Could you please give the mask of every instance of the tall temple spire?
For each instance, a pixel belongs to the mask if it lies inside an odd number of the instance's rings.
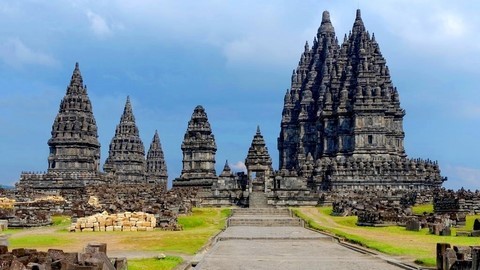
[[[167,167],[164,159],[164,155],[157,130],[156,130],[148,151],[147,155],[146,164],[146,174],[147,182],[152,183],[157,183],[163,186],[166,191],[168,176],[167,171]]]
[[[190,186],[188,185],[202,186],[209,189],[217,178],[215,168],[215,155],[217,149],[214,136],[205,110],[202,106],[199,105],[195,108],[188,125],[181,148],[183,153],[183,168],[180,178],[175,179],[172,186]]]
[[[319,28],[311,48],[305,46],[305,50],[302,54],[298,67],[292,76],[291,95],[293,98],[290,100],[285,99],[282,115],[281,131],[279,136],[278,143],[280,162],[280,169],[290,169],[299,167],[298,159],[304,159],[303,153],[315,153],[318,144],[317,119],[315,118],[320,107],[323,106],[324,95],[330,83],[331,73],[335,71],[336,58],[339,50],[338,41],[335,34],[335,31],[330,19],[330,15],[328,11],[324,11],[322,15],[322,21]],[[299,141],[291,142],[295,137]],[[303,150],[299,151],[301,147]]]
[[[139,135],[139,131],[135,121],[129,97],[128,96],[126,102],[120,122],[116,127],[115,134],[111,141],[109,151],[109,155],[104,165],[104,172],[115,174],[119,182],[130,183],[140,183],[145,182],[145,152],[143,143]]]
[[[99,172],[100,154],[100,145],[98,138],[96,122],[92,110],[92,106],[84,86],[78,63],[76,63],[71,79],[70,83],[67,88],[66,94],[62,100],[60,106],[59,111],[52,126],[51,137],[48,142],[50,149],[50,154],[48,159],[49,165],[48,172],[72,172],[85,171],[95,173]]]

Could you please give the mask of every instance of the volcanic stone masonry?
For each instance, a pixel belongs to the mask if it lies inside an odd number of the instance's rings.
[[[164,155],[160,141],[160,139],[157,130],[155,133],[147,154],[146,169],[146,178],[148,183],[157,183],[165,187],[165,191],[167,188],[167,184],[168,178],[167,167],[164,159]]]
[[[362,20],[360,10],[358,10],[351,32],[344,37],[343,45],[339,45],[328,11],[323,12],[322,22],[311,47],[306,44],[297,69],[293,71],[290,90],[285,94],[280,133],[278,141],[280,171],[284,172],[295,171],[302,175],[305,167],[314,165],[314,174],[304,174],[312,188],[319,190],[376,188],[409,189],[431,189],[440,186],[445,179],[441,177],[437,163],[429,160],[407,159],[403,144],[404,137],[403,122],[405,111],[401,108],[398,91],[392,84],[388,67],[373,34],[369,34]]]
[[[48,142],[50,153],[48,157],[48,172],[43,174],[27,172],[22,173],[17,188],[22,188],[26,187],[52,189],[72,188],[76,188],[101,181],[99,172],[100,162],[100,145],[98,138],[96,122],[93,114],[91,102],[88,97],[86,86],[84,86],[78,63],[77,63],[73,72],[70,83],[67,88],[67,92],[60,104],[60,108],[52,126],[51,137]]]
[[[192,186],[205,187],[210,190],[214,180],[217,180],[215,168],[215,155],[217,149],[214,136],[206,113],[203,107],[199,105],[195,108],[190,121],[181,147],[183,154],[183,167],[180,178],[174,179],[173,186]]]
[[[139,130],[136,124],[129,97],[127,99],[124,110],[119,123],[116,128],[114,136],[111,141],[109,151],[109,155],[104,165],[104,172],[114,174],[119,182],[132,183],[141,183],[146,181],[145,174],[145,151],[143,143],[139,135]]]

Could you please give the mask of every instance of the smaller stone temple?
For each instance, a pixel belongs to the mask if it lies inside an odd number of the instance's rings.
[[[76,64],[69,84],[67,87],[66,93],[60,104],[59,111],[52,126],[51,137],[48,141],[50,152],[48,158],[48,171],[44,173],[22,172],[20,180],[17,184],[17,189],[32,188],[36,189],[49,188],[61,189],[70,188],[76,188],[101,181],[99,169],[100,165],[100,144],[98,140],[97,128],[86,86],[83,83],[83,79],[77,62]]]
[[[131,103],[129,97],[128,97],[119,123],[116,128],[114,136],[111,141],[109,151],[109,155],[104,165],[104,171],[108,174],[113,174],[118,182],[127,183],[142,183],[146,181],[145,174],[146,163],[145,158],[145,151],[143,143],[139,135],[139,130],[135,122],[135,118],[133,114]]]
[[[155,133],[147,154],[146,167],[146,179],[148,183],[157,183],[161,185],[166,189],[167,187],[167,182],[168,178],[167,167],[164,159],[164,155],[160,141],[160,139],[157,130]]]
[[[195,186],[210,189],[213,183],[217,178],[215,167],[215,155],[217,149],[214,136],[206,113],[203,107],[199,105],[195,108],[190,121],[181,147],[183,154],[183,168],[180,177],[175,179],[173,182],[173,187],[182,186]]]
[[[258,125],[256,133],[254,136],[245,161],[245,165],[247,169],[247,173],[249,180],[249,192],[256,191],[266,192],[272,189],[271,179],[273,175],[272,161],[267,148],[259,127]]]
[[[272,161],[267,148],[259,126],[257,126],[257,130],[254,136],[245,161],[245,165],[247,169],[249,200],[250,207],[267,207],[267,201],[266,194],[272,190],[273,186],[273,174]]]

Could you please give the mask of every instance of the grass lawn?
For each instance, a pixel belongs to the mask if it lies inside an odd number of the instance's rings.
[[[165,258],[161,259],[152,258],[140,259],[132,259],[128,260],[128,269],[131,270],[149,270],[153,269],[158,270],[168,270],[173,269],[178,265],[184,261],[181,257],[173,256],[166,256]]]
[[[179,217],[178,221],[185,229],[181,231],[164,231],[157,229],[151,232],[120,232],[116,231],[110,232],[68,232],[67,228],[70,224],[70,218],[62,216],[53,217],[53,225],[41,228],[21,229],[10,229],[4,232],[9,236],[9,248],[32,248],[45,251],[50,248],[61,249],[68,252],[79,252],[90,242],[96,242],[107,243],[107,252],[116,251],[128,254],[128,251],[144,252],[161,252],[177,255],[193,255],[208,243],[209,239],[223,229],[227,218],[232,210],[224,208],[194,208],[191,215]],[[177,257],[168,256],[162,260],[128,260],[129,268],[136,269],[172,269],[169,265],[182,263]],[[153,266],[150,268],[141,268],[143,264]],[[165,268],[160,268],[159,264],[166,265]]]
[[[421,264],[429,266],[434,266],[436,261],[436,243],[441,242],[449,243],[453,245],[463,245],[467,246],[480,244],[478,238],[472,237],[455,237],[456,229],[452,228],[452,236],[438,236],[429,234],[428,229],[423,229],[418,232],[408,231],[403,227],[398,226],[380,227],[368,227],[356,226],[357,217],[352,216],[348,217],[341,217],[331,216],[332,207],[321,207],[319,208],[296,208],[292,209],[296,215],[305,220],[308,225],[315,229],[328,232],[336,235],[347,240],[384,253],[397,256],[401,256]],[[467,224],[473,224],[473,220],[480,217],[480,215],[474,216],[467,216]]]

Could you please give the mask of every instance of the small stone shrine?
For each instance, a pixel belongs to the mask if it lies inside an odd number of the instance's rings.
[[[181,174],[181,176],[173,181],[173,186],[196,186],[210,189],[213,183],[217,178],[215,167],[215,156],[217,148],[208,118],[204,108],[200,105],[195,108],[187,128],[181,148],[183,153],[183,168]]]

